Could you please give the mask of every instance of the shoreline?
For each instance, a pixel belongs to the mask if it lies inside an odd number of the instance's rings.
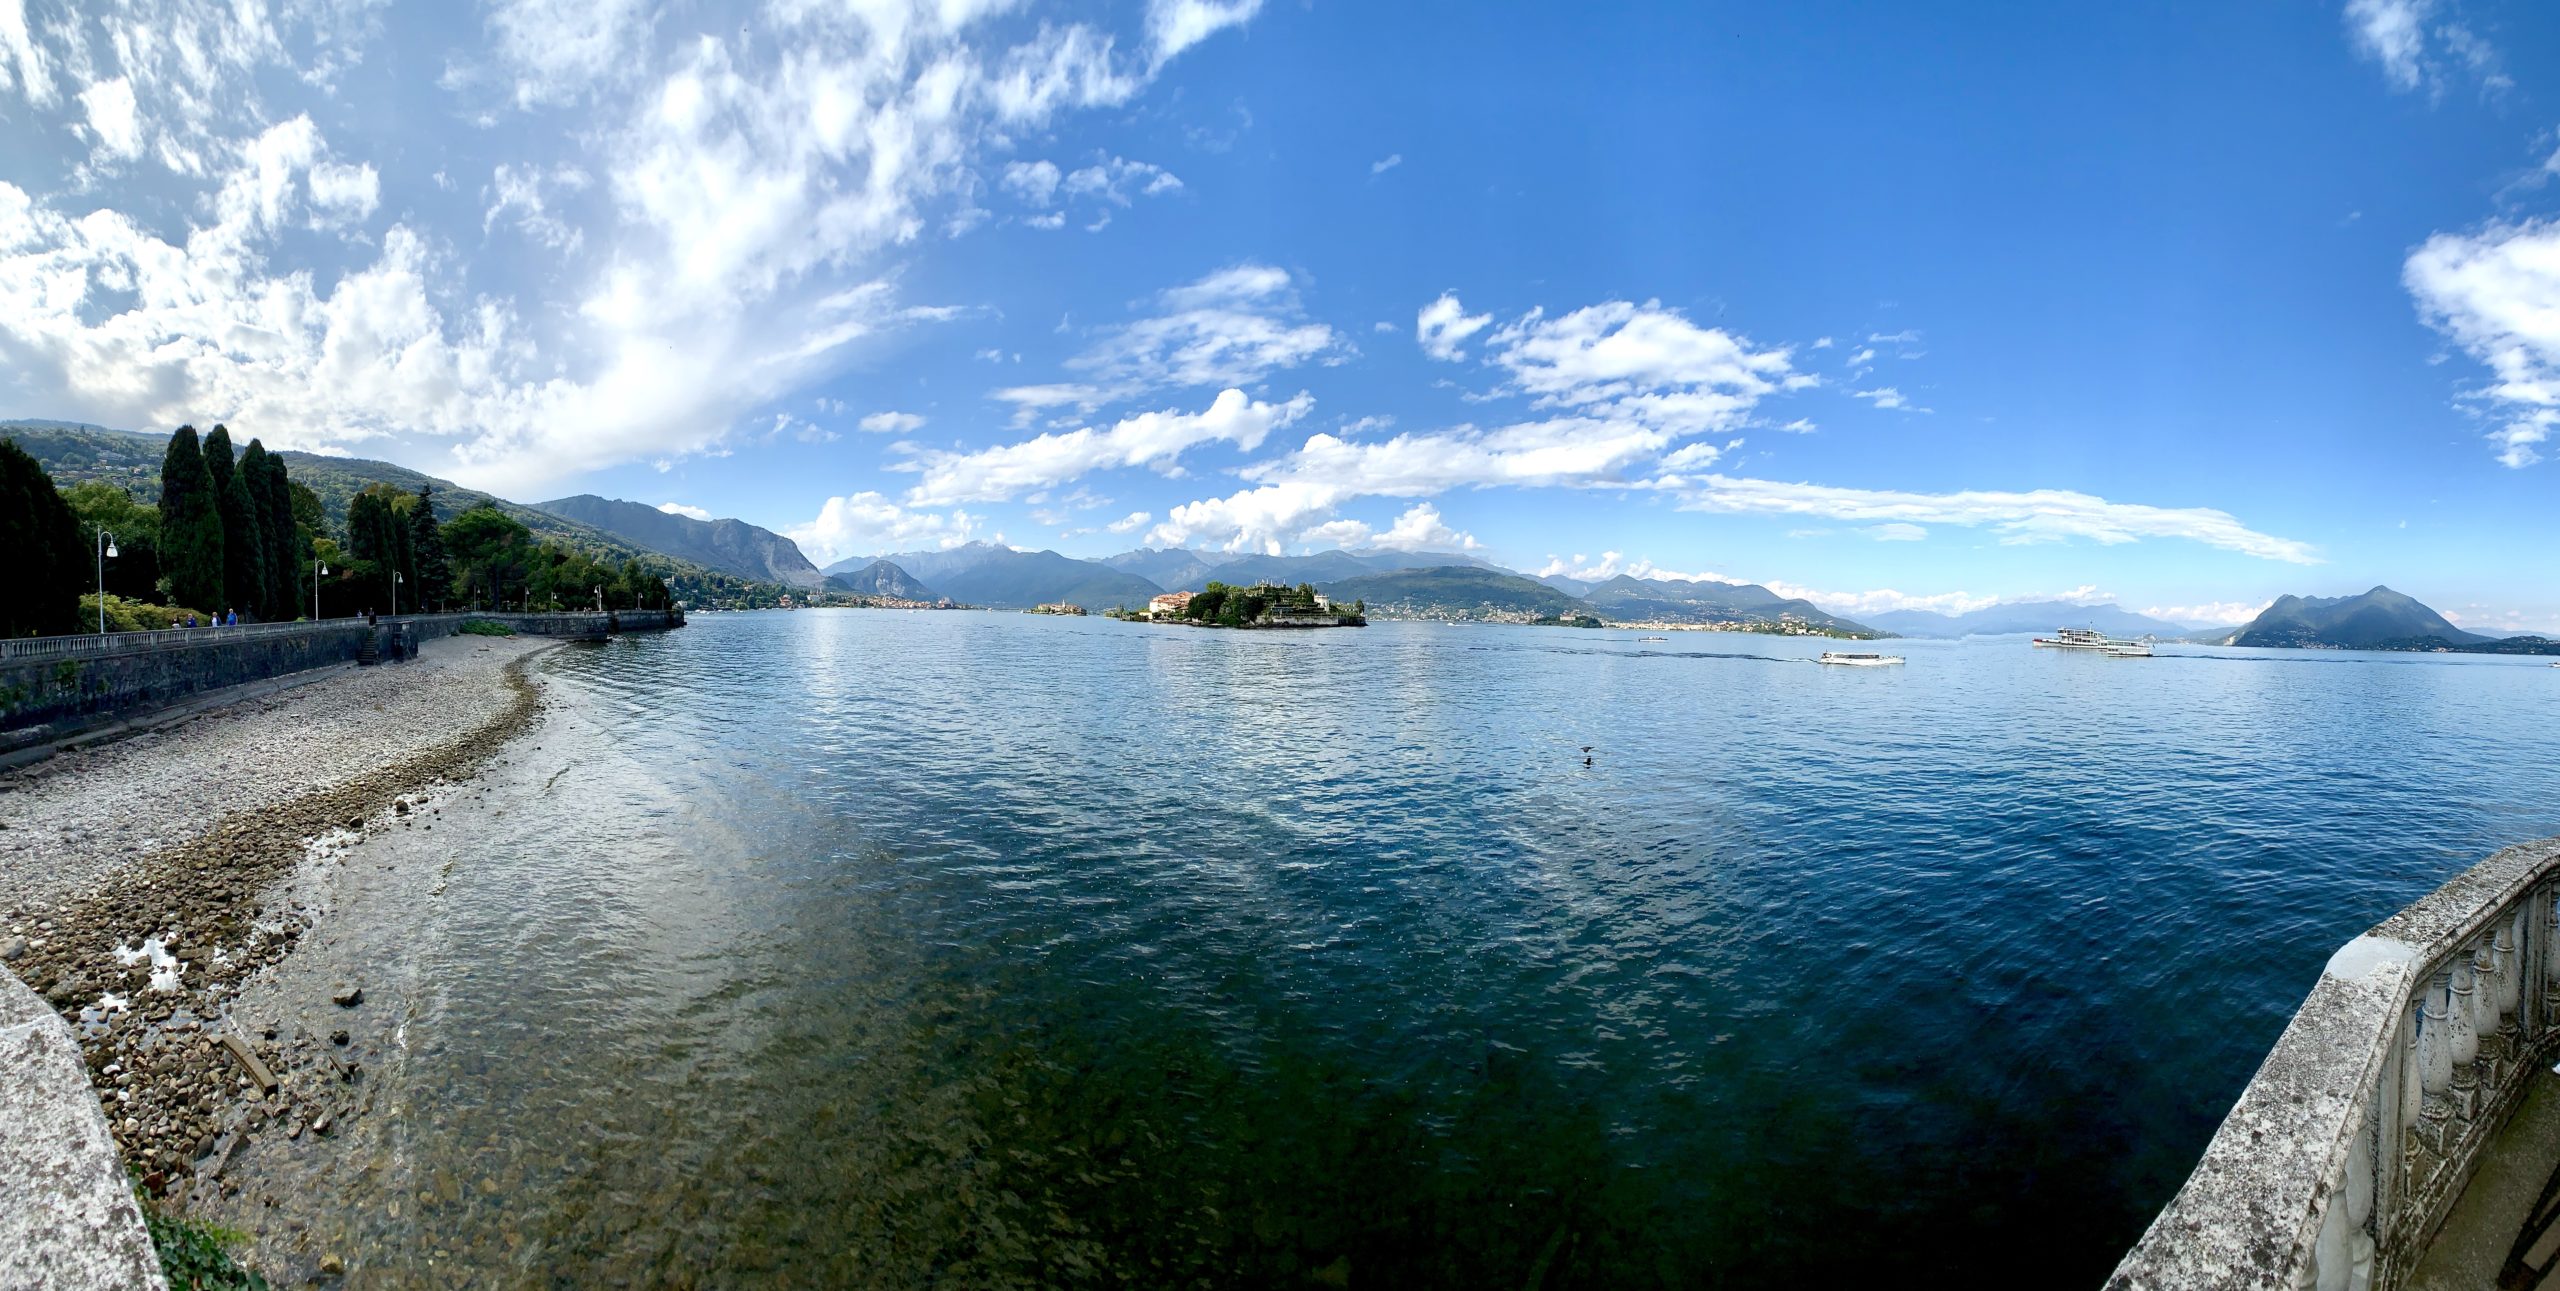
[[[460,638],[420,660],[311,685],[280,701],[214,709],[131,741],[67,753],[0,781],[0,822],[13,846],[0,859],[0,958],[71,1025],[124,1160],[154,1196],[202,1201],[237,1186],[221,1178],[237,1152],[256,1139],[328,1133],[361,1111],[353,1091],[363,1074],[305,1035],[280,1044],[277,1028],[232,1018],[229,1007],[247,985],[284,960],[325,914],[293,899],[290,887],[306,866],[344,857],[346,845],[396,826],[432,828],[437,792],[480,774],[497,752],[532,726],[547,702],[528,665],[551,641]],[[135,858],[121,834],[160,828]]]

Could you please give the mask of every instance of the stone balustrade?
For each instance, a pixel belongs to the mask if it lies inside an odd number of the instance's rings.
[[[2481,1160],[2484,1148],[2521,1099],[2530,1075],[2560,1050],[2560,838],[2503,849],[2339,950],[2219,1129],[2191,1177],[2113,1273],[2110,1289],[2266,1288],[2270,1291],[2371,1291],[2404,1283]]]

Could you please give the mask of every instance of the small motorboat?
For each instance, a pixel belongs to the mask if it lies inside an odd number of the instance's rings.
[[[1669,638],[1665,636],[1655,635],[1648,635],[1637,638],[1637,642],[1667,642]]]
[[[2113,641],[2103,649],[2108,658],[2154,658],[2154,651],[2149,643],[2141,641]]]
[[[1841,652],[1825,651],[1817,662],[1826,665],[1853,666],[1879,666],[1900,665],[1905,663],[1905,658],[1901,656],[1862,652]]]

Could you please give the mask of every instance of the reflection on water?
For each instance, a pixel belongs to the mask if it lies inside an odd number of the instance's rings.
[[[2498,845],[2560,831],[2554,673],[2506,661],[2295,654],[2115,661],[2031,653],[2021,642],[1910,643],[1896,671],[1811,667],[1819,643],[1703,634],[1640,647],[1625,633],[1382,625],[1358,633],[1237,634],[1022,616],[816,612],[700,618],[685,631],[545,657],[569,704],[504,770],[492,796],[385,850],[418,887],[342,911],[331,956],[403,955],[415,974],[389,987],[404,1016],[353,1157],[325,1183],[369,1269],[500,1281],[802,1284],[1743,1285],[1896,1273],[2093,1285],[2168,1195],[2334,945]]]

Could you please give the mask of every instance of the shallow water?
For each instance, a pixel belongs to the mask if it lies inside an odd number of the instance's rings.
[[[498,1282],[688,1284],[1766,1285],[1880,1276],[2094,1286],[2175,1187],[2333,948],[2497,846],[2560,832],[2560,673],[2531,660],[2187,649],[2145,662],[2052,654],[2015,640],[1895,643],[1905,668],[1812,667],[1818,640],[1387,624],[1361,631],[1253,635],[1006,614],[825,612],[701,616],[686,630],[544,655],[560,711],[467,810],[359,854],[409,877],[334,914],[311,971],[396,956],[370,1113],[319,1207],[364,1269]]]

